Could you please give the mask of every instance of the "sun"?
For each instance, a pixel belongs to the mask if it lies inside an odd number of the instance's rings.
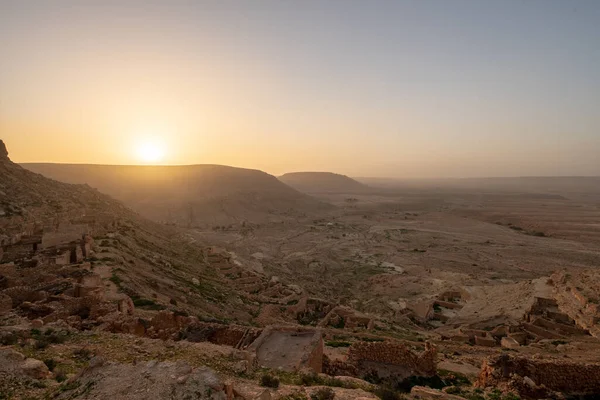
[[[146,140],[140,142],[137,146],[136,150],[136,154],[139,160],[143,162],[148,164],[152,164],[160,162],[164,157],[164,148],[158,142],[150,140]]]

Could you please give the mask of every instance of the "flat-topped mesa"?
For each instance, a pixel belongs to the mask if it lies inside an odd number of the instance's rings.
[[[9,160],[8,153],[6,146],[2,140],[0,138],[0,160]]]

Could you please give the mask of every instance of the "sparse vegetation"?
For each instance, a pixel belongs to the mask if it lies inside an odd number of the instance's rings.
[[[328,387],[323,387],[325,388],[320,388],[312,394],[311,395],[311,400],[333,400],[335,397],[335,393],[332,389]]]
[[[132,299],[134,306],[151,310],[162,310],[166,308],[162,305],[157,303],[154,300],[142,298],[136,298]]]
[[[344,347],[350,347],[351,343],[346,341],[342,341],[332,340],[333,341],[328,341],[324,344],[326,344],[326,346],[337,348]]]
[[[261,376],[260,381],[261,386],[278,389],[276,388],[278,388],[280,384],[280,379],[275,376],[269,374],[265,374]]]

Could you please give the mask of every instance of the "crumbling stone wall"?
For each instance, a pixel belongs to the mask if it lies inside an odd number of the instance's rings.
[[[187,326],[185,330],[184,336],[187,340],[195,342],[206,341],[221,345],[225,345],[238,348],[244,348],[254,341],[260,334],[263,330],[256,328],[251,328],[234,325],[224,325],[211,323],[195,322]]]
[[[484,361],[477,384],[481,387],[496,387],[504,385],[521,391],[536,391],[542,385],[551,390],[572,396],[595,395],[600,394],[600,364],[581,363],[554,359],[548,359],[542,360],[504,354],[497,356],[491,357]],[[532,381],[536,386],[524,383],[528,379]],[[536,398],[532,393],[523,393]]]
[[[323,357],[322,372],[328,375],[333,376],[359,376],[357,366],[349,362],[340,360],[333,360],[324,355]]]
[[[323,347],[324,347],[321,330],[317,329],[302,328],[279,326],[269,326],[263,330],[261,334],[248,348],[248,350],[256,353],[255,363],[259,366],[271,368],[279,368],[286,371],[297,371],[307,367],[317,373],[322,373],[323,357]]]
[[[358,370],[359,376],[363,377],[368,375],[375,374],[380,378],[391,378],[395,380],[403,380],[411,376],[424,376],[428,377],[436,375],[437,371],[436,355],[437,353],[436,348],[427,342],[424,351],[420,353],[414,352],[411,348],[404,344],[399,342],[356,342],[350,346],[348,354],[348,361],[356,365]]]
[[[600,338],[600,310],[599,305],[588,301],[584,295],[575,287],[576,283],[573,282],[574,277],[564,272],[558,272],[553,274],[550,281],[554,284],[554,293],[556,301],[560,310],[574,320],[577,325],[583,329],[587,330],[593,337]]]

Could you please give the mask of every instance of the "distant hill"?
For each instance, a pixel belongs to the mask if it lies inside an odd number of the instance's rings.
[[[594,176],[586,176],[532,177],[500,177],[478,178],[441,178],[419,179],[405,179],[362,177],[355,179],[370,186],[391,189],[419,188],[458,189],[471,190],[475,189],[495,191],[516,192],[553,193],[569,194],[574,193],[600,193],[600,177]]]
[[[297,172],[295,173],[288,173],[278,177],[281,181],[299,191],[306,193],[361,193],[369,191],[369,187],[347,176],[329,172]]]
[[[64,164],[23,164],[23,167],[51,178],[68,183],[85,183],[121,201],[141,214],[156,221],[176,223],[183,226],[220,225],[246,221],[251,222],[275,221],[319,212],[331,207],[293,189],[280,182],[277,178],[262,171],[217,165],[164,166],[131,166]]]

